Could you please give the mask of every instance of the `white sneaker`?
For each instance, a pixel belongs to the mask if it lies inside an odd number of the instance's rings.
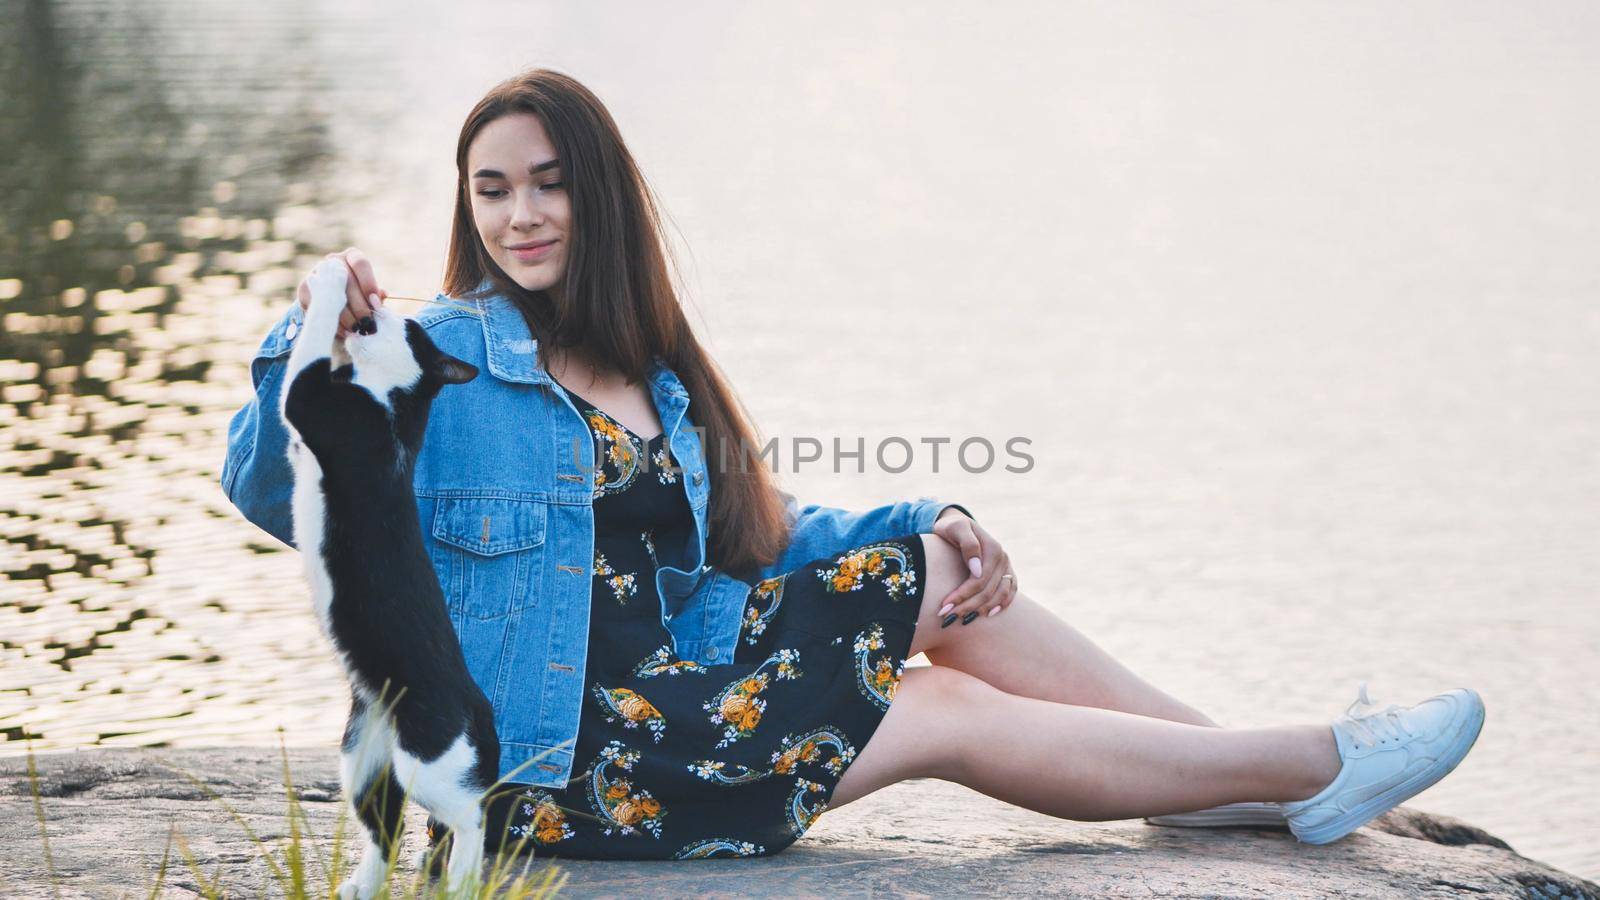
[[[1237,802],[1191,812],[1146,817],[1145,822],[1159,826],[1180,827],[1251,827],[1268,826],[1282,828],[1287,825],[1285,815],[1279,803],[1265,802]]]
[[[1340,838],[1436,783],[1460,762],[1476,741],[1486,715],[1480,695],[1469,689],[1451,690],[1404,709],[1392,705],[1376,712],[1357,712],[1357,707],[1371,707],[1364,683],[1357,701],[1331,726],[1343,767],[1331,783],[1310,799],[1280,804],[1290,829],[1302,843],[1325,844]]]

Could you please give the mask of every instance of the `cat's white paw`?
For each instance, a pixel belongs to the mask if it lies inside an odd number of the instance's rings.
[[[347,302],[345,291],[349,272],[346,264],[341,259],[324,259],[315,266],[308,279],[308,285],[311,295],[310,305],[312,309],[325,305],[336,305],[341,311]]]

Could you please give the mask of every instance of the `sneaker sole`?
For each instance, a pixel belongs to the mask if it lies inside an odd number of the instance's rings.
[[[1271,827],[1284,828],[1287,824],[1283,814],[1276,805],[1246,803],[1227,805],[1185,813],[1148,817],[1143,820],[1152,825],[1171,827]]]
[[[1486,716],[1481,697],[1473,689],[1465,689],[1474,703],[1476,710],[1475,721],[1462,728],[1456,741],[1441,758],[1406,781],[1363,803],[1341,817],[1315,827],[1302,834],[1295,835],[1300,842],[1317,845],[1330,843],[1349,834],[1368,822],[1435,784],[1456,767],[1475,743],[1482,729]]]

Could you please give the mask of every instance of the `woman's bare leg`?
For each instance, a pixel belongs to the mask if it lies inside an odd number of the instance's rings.
[[[1331,782],[1341,767],[1331,731],[1326,725],[1235,730],[1201,726],[1013,695],[958,670],[936,665],[907,669],[880,727],[842,775],[829,804],[832,809],[909,777],[931,777],[958,782],[995,798],[1050,815],[1081,820],[1104,820],[1174,813],[1241,801],[1287,801],[1309,798]]]
[[[1008,693],[1052,702],[1102,708],[1198,725],[1215,726],[1210,718],[1138,677],[1076,629],[1020,591],[1006,610],[995,616],[981,615],[965,626],[958,621],[941,629],[938,611],[945,597],[969,576],[958,550],[936,535],[921,535],[925,553],[924,594],[910,655],[923,651],[934,665],[957,669],[975,676]]]

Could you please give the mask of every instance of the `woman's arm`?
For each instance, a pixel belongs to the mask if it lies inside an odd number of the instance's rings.
[[[933,524],[944,509],[954,507],[970,517],[970,512],[959,504],[943,503],[931,497],[921,497],[911,501],[899,501],[859,512],[813,504],[802,506],[790,493],[779,491],[786,503],[792,531],[789,545],[774,563],[758,572],[759,578],[773,577],[791,570],[806,562],[864,544],[897,536],[933,532]]]
[[[292,547],[292,511],[293,475],[287,456],[287,432],[279,411],[278,397],[292,343],[303,324],[303,310],[294,302],[265,338],[249,366],[256,393],[233,417],[229,424],[226,456],[220,480],[224,493],[250,522]]]

